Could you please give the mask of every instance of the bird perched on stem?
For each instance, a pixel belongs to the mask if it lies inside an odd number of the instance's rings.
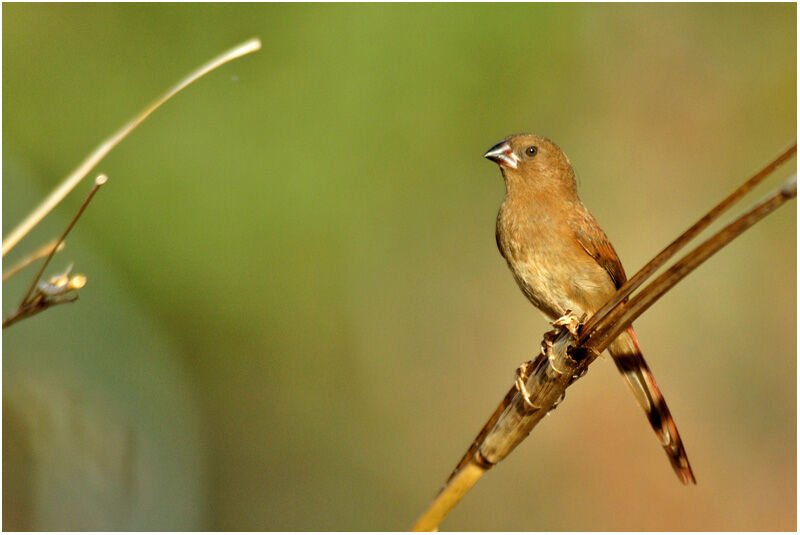
[[[608,238],[578,196],[574,171],[566,155],[551,140],[535,135],[521,134],[512,136],[494,146],[486,152],[485,157],[499,164],[506,187],[506,195],[497,217],[496,238],[500,252],[507,262],[519,286],[528,299],[552,321],[570,312],[578,317],[592,315],[607,301],[626,280],[622,265]],[[696,482],[675,423],[663,397],[644,359],[632,326],[609,345],[609,352],[662,443],[676,473],[684,484]]]

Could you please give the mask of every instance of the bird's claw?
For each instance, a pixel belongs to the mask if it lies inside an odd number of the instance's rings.
[[[565,314],[553,321],[552,324],[555,327],[564,326],[573,336],[577,337],[580,326],[583,321],[570,311],[572,310],[567,310]]]
[[[534,366],[533,360],[524,362],[517,368],[516,373],[515,387],[519,392],[522,398],[524,406],[531,411],[534,411],[538,409],[531,400],[531,394],[527,387],[526,383]]]

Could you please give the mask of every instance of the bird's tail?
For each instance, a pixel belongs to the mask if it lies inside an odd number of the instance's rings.
[[[614,361],[640,405],[644,410],[654,431],[661,441],[664,448],[676,473],[684,484],[697,483],[692,470],[676,425],[657,384],[644,359],[632,327],[623,333],[608,347]]]

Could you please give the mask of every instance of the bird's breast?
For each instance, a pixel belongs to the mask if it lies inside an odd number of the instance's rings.
[[[516,211],[500,209],[497,222],[497,244],[521,290],[532,303],[547,316],[552,319],[562,316],[568,309],[578,314],[590,313],[597,309],[599,299],[606,299],[605,295],[614,292],[608,277],[590,256],[574,242],[567,228],[550,218],[542,216],[520,219]]]

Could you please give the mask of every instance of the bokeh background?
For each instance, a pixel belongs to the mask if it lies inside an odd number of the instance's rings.
[[[494,245],[494,222],[504,192],[499,170],[481,154],[508,134],[532,130],[559,142],[576,167],[582,197],[604,227],[631,274],[745,178],[792,143],[796,134],[796,5],[722,5],[93,5],[3,4],[3,235],[98,144],[173,83],[209,58],[255,35],[264,48],[205,77],[158,111],[96,168],[110,177],[52,264],[52,273],[72,263],[89,281],[76,304],[55,308],[3,331],[3,528],[29,529],[404,530],[421,514],[507,388],[517,365],[535,354],[547,324],[521,295]],[[795,530],[796,521],[796,204],[791,202],[723,250],[657,303],[636,324],[645,353],[675,415],[698,479],[698,487],[681,487],[639,409],[609,359],[601,359],[519,449],[486,476],[442,524],[444,530]],[[89,188],[88,180],[2,262],[6,266],[62,230]],[[33,274],[29,271],[3,285],[3,313],[10,314]],[[794,160],[748,199],[751,203],[795,170]]]

